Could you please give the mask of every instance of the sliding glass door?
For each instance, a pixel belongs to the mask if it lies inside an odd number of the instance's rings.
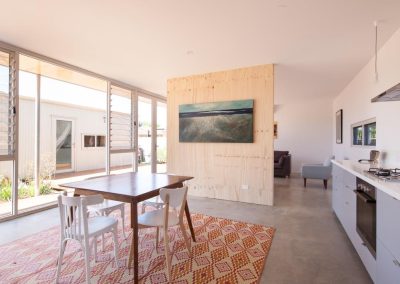
[[[15,176],[15,169],[17,165],[15,151],[16,144],[17,118],[16,113],[18,108],[17,104],[16,87],[17,78],[16,80],[15,56],[13,53],[2,50],[0,50],[0,218],[9,216],[16,211],[16,206],[17,184]]]
[[[166,171],[166,106],[163,98],[139,89],[69,65],[14,47],[10,51],[8,46],[0,43],[0,219],[9,218],[55,205],[59,191],[53,190],[61,184],[107,174],[115,174],[130,171],[138,171],[152,173]]]
[[[156,151],[157,157],[156,161],[157,165],[156,170],[157,173],[167,173],[167,167],[166,163],[167,159],[167,112],[166,103],[157,101],[157,132]]]
[[[152,173],[152,161],[153,151],[152,147],[153,143],[152,131],[153,126],[152,123],[152,100],[145,97],[139,96],[138,101],[138,171]]]

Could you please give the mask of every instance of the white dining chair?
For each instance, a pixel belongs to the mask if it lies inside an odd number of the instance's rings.
[[[146,208],[148,207],[152,207],[156,209],[161,209],[164,205],[164,204],[159,195],[158,196],[148,199],[142,202],[141,203],[141,212],[142,214],[146,212]],[[176,175],[170,173],[167,175]],[[186,183],[183,183],[183,185],[186,185]]]
[[[102,203],[89,206],[88,205],[88,209],[90,213],[94,213],[96,215],[104,216],[108,216],[113,212],[117,210],[121,211],[120,212],[122,229],[124,239],[126,239],[125,226],[125,203],[117,201],[106,199],[105,198],[103,202]],[[104,252],[104,233],[102,236],[102,249]]]
[[[64,195],[60,195],[58,198],[59,214],[60,212],[61,235],[60,248],[57,268],[56,281],[58,284],[60,275],[63,257],[67,242],[71,240],[78,241],[82,248],[85,260],[86,283],[90,283],[90,251],[92,246],[94,246],[96,260],[96,245],[97,241],[97,237],[107,232],[111,232],[113,237],[115,263],[118,268],[118,247],[117,234],[118,220],[112,217],[102,216],[88,217],[88,206],[101,203],[105,200],[101,195],[96,195],[80,197],[71,197]],[[92,244],[90,245],[89,240],[92,239]]]
[[[165,203],[161,200],[160,196],[156,196],[156,197],[151,198],[142,202],[141,205],[141,212],[142,214],[146,212],[146,208],[148,207],[152,207],[156,209],[160,209],[163,208],[164,204]]]
[[[162,228],[164,240],[166,262],[169,279],[171,276],[171,261],[172,263],[171,253],[169,247],[169,243],[168,228],[174,226],[179,225],[183,235],[184,241],[187,249],[191,255],[190,241],[187,234],[183,221],[184,212],[186,201],[188,188],[185,186],[181,188],[172,189],[160,188],[160,198],[163,202],[163,208],[147,212],[144,213],[138,216],[138,228],[156,227],[157,230],[156,235],[156,248],[158,245],[158,232],[159,228]],[[128,266],[131,267],[132,255],[129,256]],[[133,238],[132,243],[133,245]]]
[[[89,211],[102,216],[108,216],[113,212],[117,210],[119,210],[120,211],[122,230],[124,238],[126,239],[125,226],[125,204],[126,203],[113,200],[105,199],[104,200],[101,204],[97,204],[89,206],[88,207]],[[105,177],[103,176],[97,176],[95,177],[88,178],[85,180],[96,179],[94,178]],[[104,236],[102,236],[102,237],[103,251],[104,249]]]

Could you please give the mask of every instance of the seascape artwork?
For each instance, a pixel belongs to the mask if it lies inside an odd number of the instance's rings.
[[[218,102],[195,104],[187,104],[179,106],[179,142],[214,142],[237,143],[253,143],[253,100],[239,100],[235,101]]]

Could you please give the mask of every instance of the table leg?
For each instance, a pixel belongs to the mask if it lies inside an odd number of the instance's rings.
[[[131,205],[131,219],[132,235],[132,239],[128,264],[129,269],[131,266],[132,258],[133,256],[134,268],[134,283],[138,283],[138,218],[137,220],[138,216],[137,202],[132,200]]]
[[[192,239],[195,243],[196,242],[195,235],[193,227],[190,213],[187,201],[186,200],[185,208],[185,212],[189,228],[191,233]]]

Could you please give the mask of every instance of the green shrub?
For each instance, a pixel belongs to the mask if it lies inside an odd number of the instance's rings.
[[[11,183],[7,184],[3,184],[3,182],[1,182],[0,187],[0,200],[9,201],[11,200],[12,191],[11,187]]]
[[[25,198],[34,197],[35,195],[35,191],[34,184],[32,181],[28,181],[26,180],[25,182],[21,182],[19,185],[18,190],[18,198],[21,199]],[[4,177],[0,177],[0,200],[5,201],[10,201],[11,199],[12,193],[12,189],[11,182],[8,178]],[[42,182],[40,185],[40,195],[52,194],[51,184],[47,182]]]
[[[167,151],[166,147],[161,147],[163,148],[159,147],[161,148],[157,148],[157,162],[160,163],[165,163],[166,161],[167,155]]]
[[[33,197],[34,195],[34,186],[30,184],[23,184],[19,186],[18,191],[18,198],[22,199],[24,198]]]
[[[42,195],[51,194],[52,192],[51,184],[49,183],[41,183],[40,186],[40,194]]]

